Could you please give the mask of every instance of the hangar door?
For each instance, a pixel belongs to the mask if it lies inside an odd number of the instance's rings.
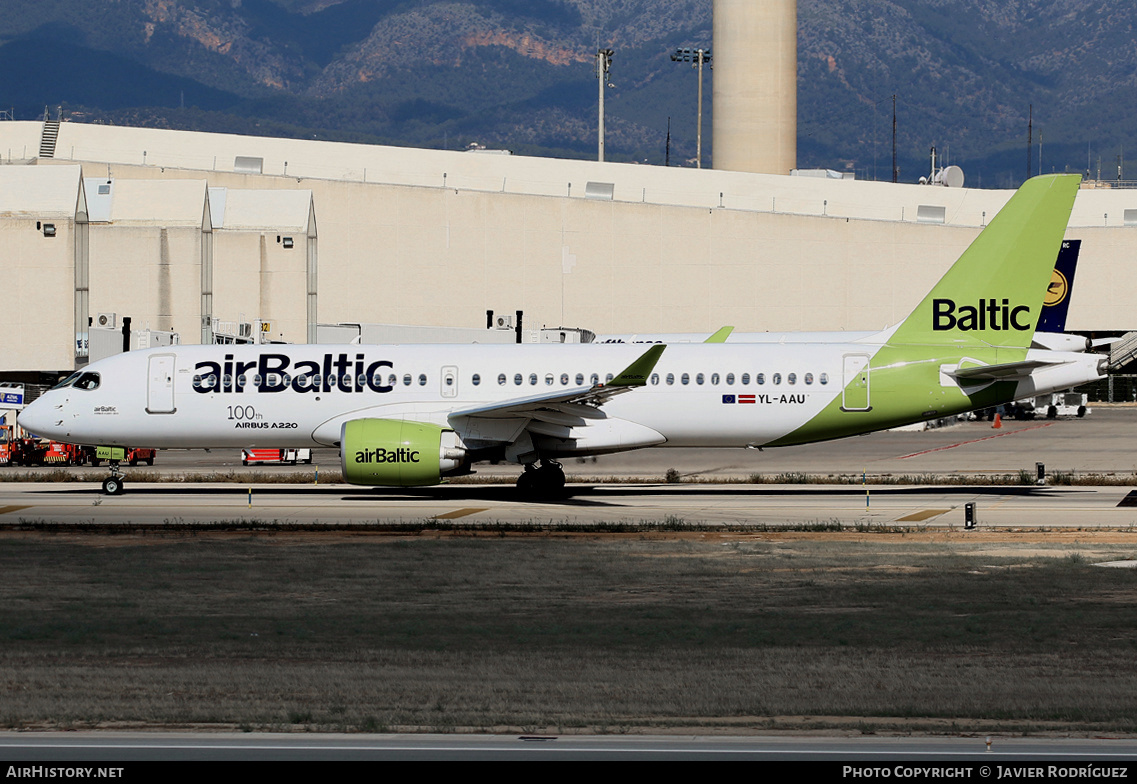
[[[175,356],[171,354],[150,355],[148,369],[147,412],[153,414],[174,413],[175,409],[174,394],[174,378]]]

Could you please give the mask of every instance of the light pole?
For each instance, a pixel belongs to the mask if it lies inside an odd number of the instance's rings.
[[[701,147],[703,88],[703,63],[711,64],[712,58],[711,49],[695,48],[678,48],[671,56],[672,61],[677,62],[692,63],[692,66],[698,68],[698,108],[697,131],[697,168],[701,168]]]
[[[605,119],[604,98],[606,87],[615,87],[609,81],[609,76],[614,50],[609,49],[598,49],[596,57],[596,73],[599,83],[599,114],[598,137],[598,161],[603,162],[605,158],[605,132],[604,123]]]

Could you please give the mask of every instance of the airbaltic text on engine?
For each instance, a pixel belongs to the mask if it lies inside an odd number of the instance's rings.
[[[953,299],[933,299],[933,331],[945,331],[955,329],[962,331],[1003,330],[1031,330],[1035,327],[1029,320],[1025,323],[1020,323],[1018,319],[1020,313],[1030,314],[1030,307],[1023,305],[1011,308],[1008,299],[1004,298],[1000,303],[993,299],[980,299],[978,306],[964,305],[957,306]]]
[[[353,360],[347,353],[324,354],[321,361],[301,360],[292,365],[290,357],[283,354],[263,353],[254,361],[234,361],[234,355],[226,354],[223,362],[205,361],[196,363],[192,389],[199,393],[242,393],[246,385],[238,380],[252,370],[257,375],[249,386],[261,393],[271,393],[291,390],[297,392],[330,392],[334,389],[346,393],[362,392],[368,390],[378,393],[389,393],[394,387],[384,383],[378,371],[382,368],[393,369],[393,363],[387,360],[379,360],[366,364],[364,354],[356,354]]]
[[[368,464],[375,463],[398,463],[419,462],[420,451],[400,447],[400,448],[390,450],[382,448],[356,451],[355,462]]]

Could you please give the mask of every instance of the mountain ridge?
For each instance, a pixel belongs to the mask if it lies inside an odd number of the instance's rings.
[[[524,153],[589,157],[595,154],[596,90],[593,60],[597,44],[616,50],[606,105],[607,159],[663,163],[670,117],[672,163],[684,164],[695,154],[695,74],[668,59],[674,47],[711,45],[711,0],[140,0],[80,4],[77,0],[10,0],[0,52],[0,104],[16,106],[18,117],[42,116],[43,105],[62,105],[75,118],[219,131],[253,132],[454,149],[475,141]],[[1086,6],[1066,0],[798,0],[799,166],[853,170],[860,178],[891,178],[892,95],[897,96],[900,179],[911,182],[926,171],[929,146],[967,170],[970,185],[1013,187],[1031,170],[1111,171],[1132,139],[1137,90],[1136,8],[1114,0]],[[711,158],[712,81],[705,79],[704,157]],[[1035,146],[1027,151],[1027,114],[1033,115]]]

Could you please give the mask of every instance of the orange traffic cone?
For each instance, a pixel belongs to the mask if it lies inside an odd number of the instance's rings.
[[[1001,419],[1001,415],[998,413],[996,413],[994,419],[992,427],[994,429],[1000,429],[1002,426]]]

